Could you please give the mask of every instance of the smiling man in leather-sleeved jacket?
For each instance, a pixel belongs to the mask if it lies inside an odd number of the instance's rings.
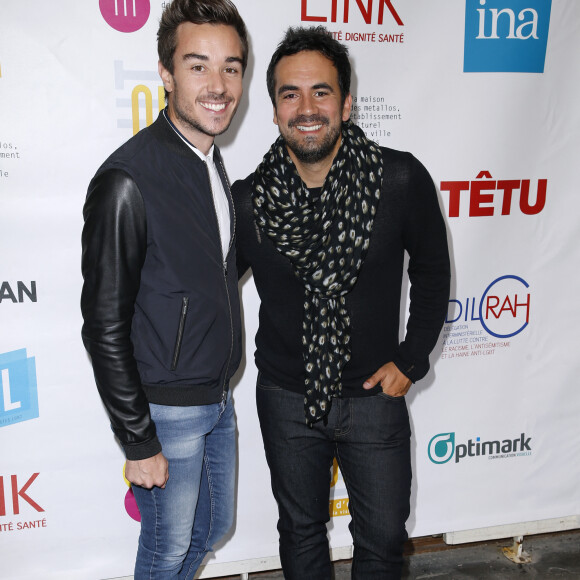
[[[235,472],[235,421],[228,383],[241,359],[241,327],[234,244],[234,213],[229,184],[213,137],[227,130],[242,96],[242,78],[247,62],[247,36],[244,23],[230,0],[176,0],[164,10],[158,35],[159,68],[169,104],[155,122],[113,153],[91,180],[84,209],[82,270],[84,281],[81,303],[84,320],[82,339],[91,356],[97,386],[113,427],[127,457],[126,476],[132,483],[142,519],[135,578],[192,578],[206,553],[233,523],[233,496]]]

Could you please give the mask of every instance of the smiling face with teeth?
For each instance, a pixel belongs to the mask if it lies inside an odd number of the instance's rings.
[[[349,120],[352,102],[351,94],[347,95],[343,104],[339,86],[337,70],[330,59],[316,51],[303,51],[281,58],[275,69],[275,94],[274,121],[286,142],[289,153],[299,172],[307,166],[308,171],[315,170],[323,173],[325,177],[340,146],[342,121]]]
[[[172,74],[159,62],[159,72],[168,96],[168,108],[169,118],[190,142],[207,155],[215,136],[226,131],[239,104],[243,90],[242,85],[242,45],[236,30],[231,26],[220,24],[194,24],[190,22],[183,22],[177,29],[177,43],[173,61],[174,70]]]

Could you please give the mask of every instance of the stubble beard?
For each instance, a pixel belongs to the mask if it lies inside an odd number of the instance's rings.
[[[225,125],[218,128],[214,128],[208,124],[204,124],[197,118],[191,114],[184,108],[180,106],[179,92],[177,86],[174,87],[173,108],[176,118],[184,125],[193,130],[208,136],[214,137],[223,134],[229,127],[237,110],[237,106],[230,112],[230,116]],[[204,99],[209,102],[216,101],[223,102],[223,95],[210,95]],[[233,102],[230,98],[229,103]]]
[[[308,164],[314,164],[326,158],[332,154],[341,134],[342,127],[339,125],[335,127],[331,126],[328,118],[315,116],[307,118],[301,117],[291,120],[288,124],[288,130],[286,135],[280,131],[285,141],[287,146],[301,163]],[[315,137],[306,136],[304,142],[299,137],[295,137],[290,130],[291,128],[304,123],[311,123],[317,122],[327,126],[329,130],[322,140],[317,142]]]

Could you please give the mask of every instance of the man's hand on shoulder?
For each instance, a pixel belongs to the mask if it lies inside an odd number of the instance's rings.
[[[164,488],[169,477],[168,466],[168,461],[161,452],[156,455],[142,460],[126,460],[125,475],[126,479],[133,484],[148,489],[157,486],[157,487]]]
[[[371,377],[367,379],[363,385],[364,389],[371,389],[380,382],[384,394],[394,397],[402,397],[407,393],[412,383],[412,381],[401,372],[393,362],[389,362],[378,369]]]

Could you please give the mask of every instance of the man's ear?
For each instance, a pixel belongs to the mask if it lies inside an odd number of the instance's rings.
[[[346,98],[343,106],[342,115],[342,120],[347,122],[350,117],[351,112],[352,108],[352,95],[349,93]]]
[[[167,93],[172,92],[173,88],[173,76],[163,65],[160,60],[158,63],[158,71],[163,83],[165,89]]]
[[[274,124],[278,125],[277,111],[275,105],[273,108],[273,120]]]

